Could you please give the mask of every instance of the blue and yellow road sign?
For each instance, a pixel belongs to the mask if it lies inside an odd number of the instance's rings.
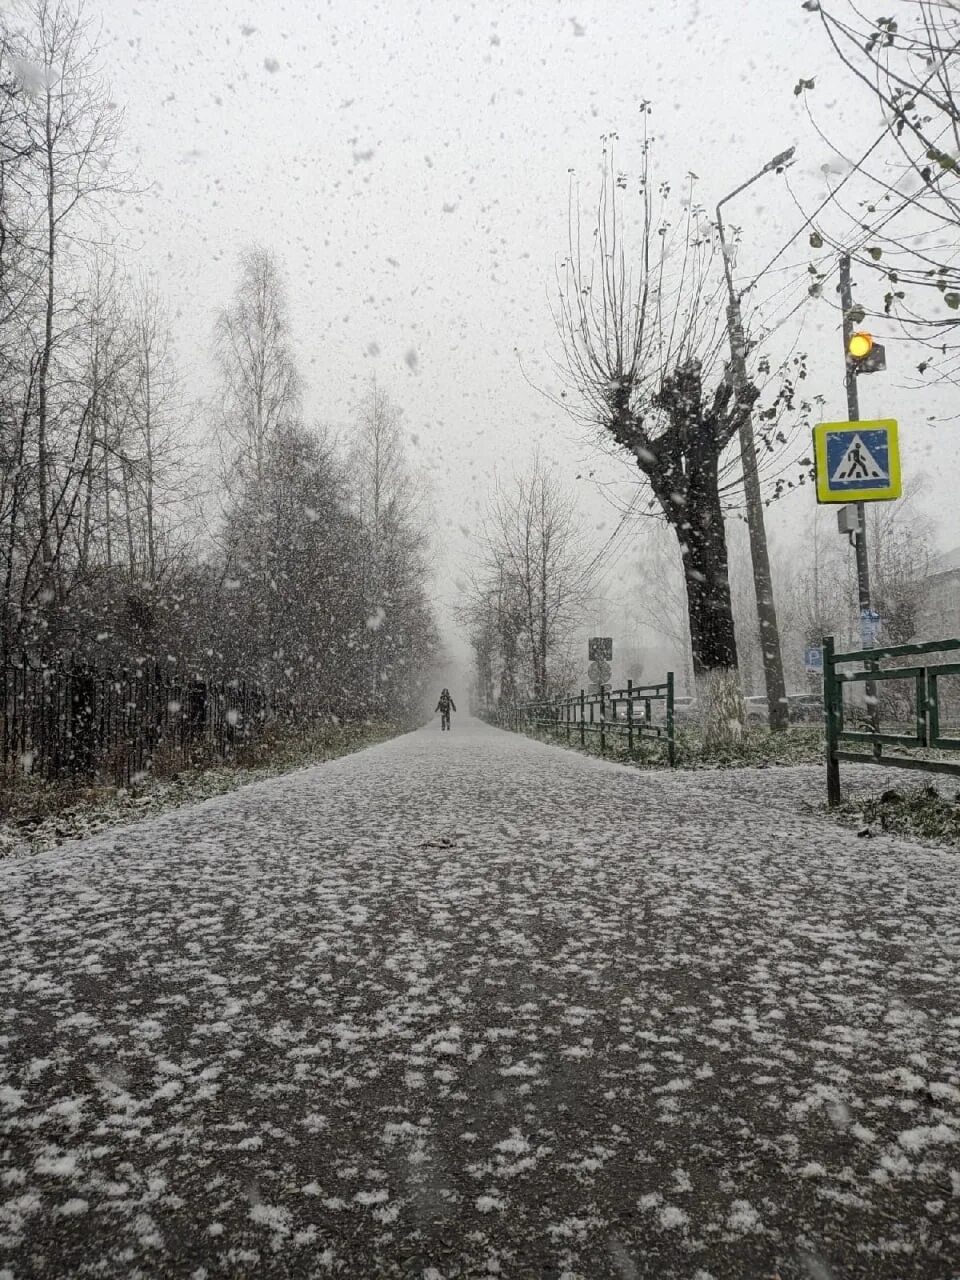
[[[897,425],[895,419],[858,422],[819,423],[813,429],[817,501],[821,503],[840,503],[897,499],[902,494]]]

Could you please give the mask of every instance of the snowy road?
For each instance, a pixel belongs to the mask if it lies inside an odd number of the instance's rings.
[[[865,841],[799,808],[797,797],[821,798],[819,769],[645,775],[491,729],[457,716],[450,736],[431,728],[355,755],[30,859],[0,863],[0,1279],[45,1276],[617,1277],[944,1280],[960,1275],[960,869],[954,854],[881,838]]]

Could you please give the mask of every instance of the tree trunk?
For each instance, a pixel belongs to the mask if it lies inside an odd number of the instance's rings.
[[[135,583],[137,577],[132,512],[131,494],[129,480],[129,462],[124,455],[121,459],[121,470],[124,506],[124,517],[127,540],[128,574],[131,584]]]
[[[49,515],[48,400],[48,380],[54,337],[56,219],[55,201],[56,183],[51,95],[48,90],[46,97],[45,131],[46,207],[47,262],[46,267],[46,295],[44,301],[44,336],[38,376],[38,409],[37,432],[38,466],[38,496],[41,548],[41,582],[45,586],[50,570],[52,556],[51,549]]]
[[[144,337],[143,375],[144,436],[146,453],[145,496],[147,571],[147,581],[151,587],[156,583],[156,554],[154,524],[154,476],[151,367],[149,337]]]
[[[2,602],[3,606],[2,661],[5,670],[13,643],[11,609],[14,566],[16,551],[18,523],[25,482],[24,463],[29,414],[32,402],[33,380],[31,376],[19,421],[16,455],[13,468],[13,488],[9,512],[9,533],[7,541],[4,573]],[[17,620],[18,631],[22,623],[22,613]]]
[[[680,544],[688,606],[694,674],[698,677],[717,668],[736,668],[738,664],[722,513],[718,494],[707,491],[695,496],[692,492],[679,523],[673,525]]]
[[[539,698],[546,698],[548,689],[547,666],[549,629],[548,624],[548,597],[549,577],[548,566],[549,544],[549,533],[545,530],[546,518],[544,496],[541,488],[539,513],[541,526],[540,535],[539,630]]]
[[[738,658],[730,590],[725,532],[716,476],[717,462],[704,461],[689,478],[686,502],[672,522],[680,544],[687,599],[694,677],[699,703],[705,715],[705,745],[713,746],[738,740],[741,735],[744,715],[738,677]]]

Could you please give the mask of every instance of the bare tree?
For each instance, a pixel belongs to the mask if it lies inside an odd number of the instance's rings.
[[[425,521],[426,499],[419,479],[408,465],[399,409],[375,381],[355,412],[348,470],[354,503],[363,533],[361,573],[362,590],[367,609],[364,633],[357,639],[365,657],[368,695],[375,700],[384,697],[396,653],[398,637],[405,631],[407,607],[416,601],[427,574]]]
[[[904,486],[903,498],[895,503],[870,503],[867,517],[869,545],[871,549],[871,589],[874,605],[881,615],[884,639],[887,643],[902,644],[914,639],[917,634],[924,582],[932,564],[935,524],[927,512],[924,496],[929,487],[926,476],[917,475]]]
[[[85,383],[78,354],[84,332],[82,279],[88,241],[105,198],[128,186],[125,176],[117,171],[114,157],[119,115],[97,70],[95,50],[82,11],[61,0],[35,0],[19,9],[16,29],[0,20],[2,103],[0,158],[2,181],[0,224],[0,330],[2,334],[2,426],[4,462],[2,521],[4,653],[12,642],[49,637],[53,601],[62,605],[71,582],[71,558],[84,483],[91,461],[92,415],[103,407],[93,387]]]
[[[269,250],[254,245],[240,254],[240,276],[232,304],[220,312],[216,327],[216,348],[222,377],[220,428],[226,492],[252,506],[255,533],[251,561],[246,564],[247,589],[254,592],[270,629],[279,585],[271,570],[267,466],[271,443],[281,431],[300,424],[300,381],[292,355],[284,285],[277,260]],[[262,657],[261,677],[272,685],[277,659],[272,633],[267,635]]]
[[[127,512],[132,514],[134,533],[131,565],[136,564],[136,575],[150,591],[177,569],[195,547],[199,523],[197,509],[200,493],[197,458],[189,437],[191,413],[184,400],[171,348],[169,319],[156,283],[142,276],[131,288],[127,320],[132,359],[124,393],[130,417],[128,452],[125,475]]]
[[[825,635],[835,635],[840,647],[859,647],[859,609],[855,557],[846,539],[837,534],[832,511],[816,510],[812,513],[802,532],[804,558],[788,557],[780,572],[784,583],[786,629],[793,635],[792,651],[799,653],[805,646],[819,645]],[[905,485],[903,498],[895,503],[868,503],[867,518],[871,552],[872,598],[882,619],[883,640],[896,645],[917,639],[924,581],[931,567],[937,527],[924,510],[923,495],[929,482],[920,474]]]
[[[98,76],[88,22],[83,18],[82,8],[60,0],[34,0],[26,56],[33,76],[28,91],[31,107],[27,118],[38,161],[36,168],[43,210],[40,226],[45,265],[43,323],[36,382],[36,436],[39,530],[41,553],[41,586],[45,586],[54,562],[54,537],[66,495],[61,477],[59,494],[52,476],[55,459],[51,453],[51,367],[59,335],[58,314],[60,260],[82,233],[87,206],[121,187],[113,167],[120,115],[103,80]]]
[[[276,255],[261,246],[252,246],[240,254],[240,276],[232,304],[221,311],[216,324],[216,347],[222,379],[222,408],[220,426],[226,442],[226,479],[228,487],[250,476],[258,489],[262,488],[267,448],[271,435],[300,417],[300,382],[291,350],[286,293]],[[265,513],[259,520],[265,526]]]
[[[671,247],[665,215],[656,212],[646,144],[640,176],[632,185],[639,204],[636,245],[628,245],[624,204],[632,183],[615,166],[611,141],[604,152],[604,169],[592,247],[583,253],[578,210],[571,195],[569,251],[562,269],[557,317],[570,381],[590,421],[629,453],[652,489],[654,502],[676,535],[682,555],[695,678],[702,687],[701,702],[711,708],[711,735],[728,737],[743,720],[737,669],[737,650],[731,604],[720,475],[724,453],[759,396],[753,383],[736,396],[727,365],[723,361],[723,280],[715,238],[691,194],[678,244]],[[655,194],[660,203],[670,192],[664,183]]]
[[[529,471],[506,486],[498,485],[489,504],[482,536],[484,551],[465,613],[475,636],[493,628],[499,639],[501,697],[509,699],[522,694],[544,699],[558,681],[565,644],[581,621],[591,594],[591,558],[581,534],[573,505],[562,491],[558,478],[537,454]]]

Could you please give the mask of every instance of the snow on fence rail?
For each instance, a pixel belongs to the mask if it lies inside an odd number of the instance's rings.
[[[665,745],[668,762],[673,767],[676,762],[674,727],[674,672],[668,672],[663,683],[641,686],[628,681],[626,688],[589,694],[583,689],[576,695],[555,699],[530,701],[498,709],[494,717],[501,726],[523,731],[529,727],[544,729],[566,737],[568,742],[577,736],[584,747],[588,735],[598,735],[601,755],[605,754],[610,736],[628,739],[628,752],[632,753],[635,741],[641,739],[655,740]],[[653,709],[663,707],[663,718],[654,718]]]
[[[841,760],[960,775],[960,716],[957,712],[956,697],[947,700],[941,681],[960,678],[960,662],[943,662],[881,667],[883,662],[960,651],[960,640],[954,639],[838,653],[834,649],[834,637],[823,638],[824,699],[826,723],[827,798],[830,806],[841,803],[839,764]],[[897,732],[882,732],[880,716],[887,702],[883,693],[896,681],[912,682],[909,701],[912,723],[900,723]],[[854,689],[864,684],[868,706],[859,728],[851,729],[845,725],[844,688]],[[958,753],[957,760],[903,754],[903,748]],[[841,749],[841,741],[870,747],[869,752]],[[899,754],[884,754],[885,745],[902,748]],[[896,718],[908,719],[909,710],[901,707]],[[848,664],[859,664],[859,671],[839,670]],[[947,724],[948,718],[954,725],[952,731]]]
[[[51,779],[93,780],[108,777],[123,786],[145,770],[161,751],[166,759],[185,760],[203,752],[225,758],[236,744],[257,736],[265,721],[268,702],[265,688],[251,682],[202,679],[145,664],[116,672],[100,671],[74,658],[32,663],[25,653],[19,662],[0,669],[0,757],[5,775],[16,769]]]

